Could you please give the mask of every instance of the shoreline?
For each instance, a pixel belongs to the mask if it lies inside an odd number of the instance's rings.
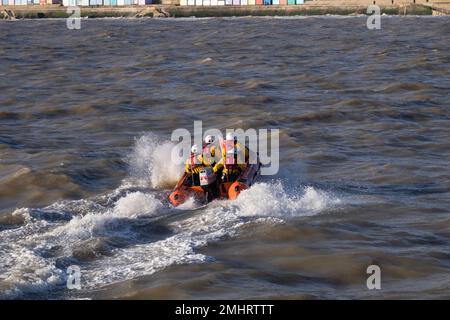
[[[196,17],[200,18],[209,17],[227,17],[250,16],[309,16],[342,15],[346,16],[366,14],[367,6],[361,5],[342,5],[338,6],[324,5],[306,4],[304,5],[270,6],[219,6],[221,7],[192,6],[156,5],[118,7],[80,7],[80,13],[82,18],[124,18],[157,17],[161,18],[166,17],[179,18]],[[28,19],[63,18],[69,17],[71,13],[67,13],[67,7],[56,5],[50,6],[0,6],[0,19]],[[381,13],[387,15],[433,15],[433,10],[431,7],[419,4],[410,4],[406,5],[380,5]]]

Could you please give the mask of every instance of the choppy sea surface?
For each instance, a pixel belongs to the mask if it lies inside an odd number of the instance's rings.
[[[450,298],[450,56],[450,19],[446,17],[382,17],[381,30],[367,30],[365,17],[308,17],[304,18],[118,19],[82,20],[80,30],[67,30],[65,20],[0,22],[0,297],[10,299],[201,298],[380,299]],[[216,201],[201,209],[190,204],[174,210],[164,200],[183,168],[168,161],[173,145],[169,137],[175,128],[193,129],[193,120],[202,120],[204,128],[278,128],[280,132],[280,170],[276,176],[266,176],[234,201]],[[381,290],[367,290],[367,266],[378,265],[381,269]],[[68,290],[66,269],[73,264],[81,268],[81,290]]]

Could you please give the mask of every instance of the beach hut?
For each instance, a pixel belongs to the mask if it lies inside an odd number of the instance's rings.
[[[203,0],[203,6],[210,6],[211,5],[211,1],[209,0]]]
[[[296,0],[287,0],[287,4],[290,5],[295,5],[296,4]]]
[[[218,0],[211,0],[211,6],[217,6],[218,4]]]
[[[187,0],[187,5],[192,6],[196,5],[195,4],[195,0]]]
[[[218,5],[220,6],[224,6],[225,4],[225,0],[218,0]]]
[[[280,5],[280,1],[278,0],[272,0],[272,4],[275,5]]]
[[[198,6],[202,6],[203,4],[203,0],[195,0],[195,5]]]
[[[248,5],[255,5],[256,3],[256,1],[254,0],[248,0]]]
[[[281,6],[282,5],[287,5],[287,0],[279,0]]]
[[[233,5],[233,0],[225,0],[225,5]]]
[[[258,5],[263,5],[263,0],[255,0],[255,4]]]
[[[299,4],[304,4],[304,0],[296,0],[296,4],[298,5]]]
[[[232,0],[232,5],[237,6],[241,5],[240,4],[240,0]]]
[[[263,4],[266,5],[271,5],[271,0],[263,0]]]
[[[243,0],[239,1],[242,2],[239,4],[244,5],[248,5],[248,0]]]
[[[180,6],[187,6],[187,0],[180,0]]]

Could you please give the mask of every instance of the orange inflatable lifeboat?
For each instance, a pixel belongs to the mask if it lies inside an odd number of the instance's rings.
[[[232,182],[222,182],[210,177],[212,169],[206,168],[200,174],[200,185],[192,185],[188,175],[185,173],[178,182],[173,191],[169,196],[169,202],[174,206],[178,206],[186,202],[189,198],[193,198],[198,203],[205,204],[215,199],[228,199],[235,200],[242,191],[249,188],[255,181],[259,175],[261,165],[258,158],[258,164],[248,164],[245,170],[241,173],[236,181]]]

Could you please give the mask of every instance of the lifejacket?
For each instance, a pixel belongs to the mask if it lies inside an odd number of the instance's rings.
[[[224,141],[223,147],[225,151],[225,160],[224,167],[229,170],[232,170],[239,169],[238,162],[238,151],[235,145],[234,141]]]
[[[216,162],[215,159],[215,146],[212,144],[205,144],[203,148],[203,160],[204,164],[212,166],[214,166]]]
[[[190,154],[189,164],[189,168],[191,171],[198,167],[202,165],[199,161],[200,160],[196,159],[196,155],[193,153]]]

